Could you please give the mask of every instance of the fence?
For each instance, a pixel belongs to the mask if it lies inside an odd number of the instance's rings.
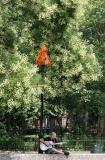
[[[102,152],[104,152],[105,148],[105,140],[99,140],[101,139],[97,140],[71,140],[65,141],[64,148],[64,149],[68,150],[81,151],[88,151],[86,150],[93,152],[99,152],[97,153]]]
[[[105,148],[105,140],[97,139],[99,140],[68,140],[64,141],[64,143],[62,147],[63,149],[73,151],[88,151],[86,150],[93,152],[104,152]],[[25,140],[21,139],[14,140],[16,139],[12,139],[9,141],[0,141],[0,150],[16,150],[31,151],[37,151],[38,145],[38,139],[32,138],[29,140],[30,139]]]

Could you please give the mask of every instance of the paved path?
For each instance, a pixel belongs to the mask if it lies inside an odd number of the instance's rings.
[[[4,152],[5,153],[0,153],[0,160],[11,160],[10,157],[10,155],[9,154]]]
[[[64,156],[60,155],[50,155],[42,154],[38,154],[34,152],[24,152],[26,153],[18,152],[0,152],[0,160],[105,160],[105,154],[92,154],[88,152],[71,152],[71,154],[67,157],[63,155]]]

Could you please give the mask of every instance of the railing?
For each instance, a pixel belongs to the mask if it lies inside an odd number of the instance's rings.
[[[97,140],[67,140],[63,142],[65,142],[62,147],[63,149],[73,151],[84,151],[99,152],[103,152],[105,149],[105,140],[101,140],[99,139]],[[28,151],[26,150],[31,151],[37,151],[38,147],[38,139],[31,139],[30,141],[26,140],[28,141],[24,141],[23,139],[16,142],[15,139],[14,140],[9,142],[10,141],[0,141],[0,150],[17,150]]]
[[[99,152],[103,152],[105,149],[105,140],[101,140],[99,139],[97,140],[71,140],[65,141],[65,143],[63,147],[64,147],[64,149],[78,151],[82,150],[80,151],[84,151]]]

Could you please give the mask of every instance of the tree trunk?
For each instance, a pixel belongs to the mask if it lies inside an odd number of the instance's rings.
[[[98,124],[98,135],[102,136],[103,135],[105,134],[105,114],[103,114],[99,117]]]

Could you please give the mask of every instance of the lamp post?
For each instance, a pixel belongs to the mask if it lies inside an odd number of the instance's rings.
[[[35,62],[35,63],[39,68],[41,72],[42,77],[42,81],[44,78],[44,70],[45,66],[47,66],[51,64],[51,62],[50,58],[48,54],[48,46],[46,45],[42,45],[44,46],[40,46],[42,47],[40,48],[38,56]],[[41,108],[40,123],[40,135],[43,135],[43,122],[44,114],[43,116],[44,104],[44,95],[45,94],[41,93]]]

